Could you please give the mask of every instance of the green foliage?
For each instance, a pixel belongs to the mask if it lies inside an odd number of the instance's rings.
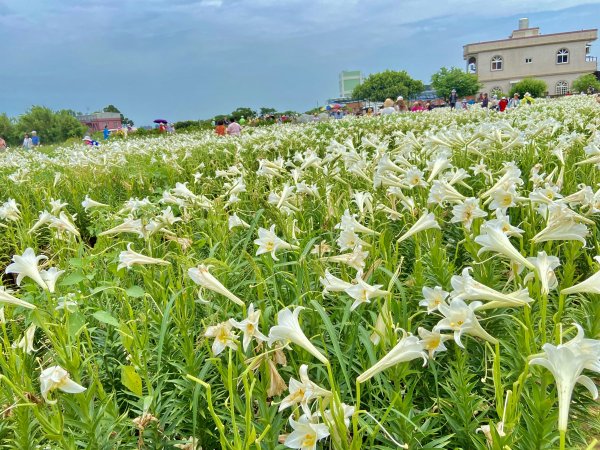
[[[14,145],[19,145],[22,140],[25,133],[31,133],[34,129],[40,137],[41,144],[53,144],[63,142],[70,138],[81,137],[87,128],[82,124],[66,110],[54,112],[48,108],[40,106],[33,106],[29,111],[19,117],[17,121],[9,132],[10,138],[10,142]],[[6,126],[6,120],[4,115],[4,119],[0,119],[0,126]]]
[[[383,101],[387,98],[395,99],[398,96],[403,96],[407,98],[417,95],[423,91],[424,87],[423,83],[419,80],[412,79],[406,71],[398,71],[386,70],[386,71],[369,75],[364,82],[355,88],[352,94],[353,98],[377,101]]]
[[[265,107],[261,107],[260,110],[260,115],[272,115],[277,113],[277,111],[275,108]]]
[[[467,73],[460,69],[455,67],[448,68],[442,67],[439,71],[433,74],[431,78],[432,86],[436,91],[438,96],[446,99],[450,96],[452,89],[456,89],[457,95],[460,97],[469,96],[478,93],[481,87],[481,83],[479,83],[476,75]]]
[[[134,122],[130,119],[124,116],[119,109],[115,106],[111,104],[103,108],[103,112],[106,112],[119,113],[121,117],[121,120],[122,124],[132,126],[134,125]]]
[[[246,107],[239,107],[230,114],[230,118],[231,117],[235,118],[237,122],[242,116],[247,119],[248,119],[252,118],[256,116],[256,112],[250,108]]]
[[[592,88],[596,93],[600,91],[600,82],[594,74],[587,74],[579,77],[573,81],[571,91],[574,92],[587,92],[588,88]]]
[[[521,98],[523,97],[526,92],[530,93],[532,97],[536,98],[545,96],[547,92],[547,84],[543,80],[532,78],[524,78],[513,86],[508,94],[512,97],[516,93],[520,94]]]

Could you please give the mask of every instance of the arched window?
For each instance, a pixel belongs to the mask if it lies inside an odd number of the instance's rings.
[[[569,88],[568,83],[567,81],[561,80],[556,83],[556,86],[555,91],[556,95],[563,95],[567,94]]]
[[[503,68],[503,58],[500,56],[494,56],[491,60],[491,70],[494,71],[502,70]]]
[[[557,64],[565,64],[569,62],[569,50],[565,48],[563,48],[557,51]]]

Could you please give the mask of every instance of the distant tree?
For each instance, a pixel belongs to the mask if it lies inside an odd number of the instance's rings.
[[[408,98],[419,94],[424,90],[424,86],[422,82],[414,79],[405,71],[395,71],[387,70],[383,72],[372,74],[361,84],[356,87],[352,93],[352,97],[358,99],[365,99],[375,101],[383,101],[387,98],[391,98],[395,100],[397,96],[403,96]]]
[[[281,114],[289,117],[290,116],[294,116],[299,114],[298,112],[291,110],[287,110],[281,113]]]
[[[261,107],[260,110],[260,115],[264,116],[267,115],[272,115],[277,113],[277,110],[274,108],[265,107]]]
[[[573,81],[571,90],[574,92],[587,92],[588,88],[592,88],[596,93],[600,92],[600,82],[594,74],[587,74],[579,77]]]
[[[518,82],[519,83],[514,84],[509,93],[511,97],[516,93],[520,94],[521,98],[526,92],[529,92],[533,98],[545,96],[547,91],[547,84],[543,80],[532,78],[525,78]]]
[[[476,75],[467,73],[460,69],[455,67],[448,68],[442,67],[439,71],[432,75],[431,79],[432,85],[438,96],[445,98],[450,96],[452,89],[456,89],[456,93],[460,97],[468,96],[476,94],[481,89],[481,84],[479,83]]]
[[[123,125],[133,126],[134,122],[130,119],[124,116],[119,109],[115,106],[111,104],[104,108],[103,107],[103,112],[106,112],[119,113],[121,117],[121,121]]]
[[[236,118],[234,119],[239,120],[243,115],[245,119],[252,118],[256,116],[256,112],[250,108],[246,107],[239,107],[230,114],[230,116]]]
[[[20,139],[24,133],[29,133],[35,129],[41,138],[41,142],[50,144],[62,142],[69,138],[81,136],[87,128],[82,124],[66,110],[55,112],[46,107],[38,106],[34,106],[28,111],[19,117],[15,127]]]
[[[0,137],[6,141],[8,145],[15,145],[19,143],[16,133],[15,124],[14,126],[14,121],[10,118],[3,112],[0,116]]]

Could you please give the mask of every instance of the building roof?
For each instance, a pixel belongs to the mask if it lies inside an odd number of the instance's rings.
[[[505,39],[486,41],[463,45],[465,55],[479,51],[493,50],[499,47],[496,44],[501,44],[505,48],[514,48],[563,42],[581,41],[583,40],[592,41],[597,39],[597,33],[598,29],[586,29],[584,30],[546,34],[541,34],[519,37],[510,37]]]

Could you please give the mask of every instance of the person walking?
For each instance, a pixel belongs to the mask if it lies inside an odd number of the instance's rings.
[[[109,139],[110,132],[107,125],[105,125],[103,132],[104,141]]]
[[[23,140],[22,147],[26,150],[31,150],[33,147],[32,139],[30,138],[29,134],[26,133]]]
[[[230,120],[230,123],[227,128],[227,134],[231,136],[237,136],[241,134],[242,128],[236,121],[236,120],[233,116]]]
[[[453,109],[455,109],[457,101],[458,101],[458,96],[456,90],[457,89],[452,89],[449,99],[450,108]]]

